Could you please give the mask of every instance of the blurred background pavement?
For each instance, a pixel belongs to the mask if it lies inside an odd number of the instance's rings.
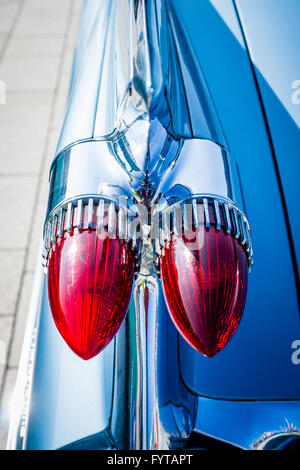
[[[7,435],[9,406],[11,394],[15,383],[23,338],[35,266],[37,258],[48,195],[48,183],[49,169],[54,153],[64,113],[81,5],[81,0],[0,0],[0,261],[0,449],[5,448]]]

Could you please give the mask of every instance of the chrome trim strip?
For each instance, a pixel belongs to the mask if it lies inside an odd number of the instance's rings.
[[[225,215],[226,223],[226,229],[227,233],[230,233],[232,228],[231,226],[231,222],[230,217],[229,208],[228,204],[224,204]]]
[[[208,205],[207,198],[203,198],[202,203],[203,201],[204,210],[205,220],[205,224],[206,228],[209,228],[210,226],[210,221],[209,210]]]
[[[119,234],[120,238],[127,238],[127,216],[126,218],[127,212],[127,198],[128,197],[124,196],[120,198],[119,212],[118,215],[118,226]]]
[[[163,228],[163,239],[169,241],[171,240],[171,236],[170,221],[171,214],[167,212],[164,212],[162,216]]]
[[[199,224],[198,211],[197,203],[196,199],[194,199],[192,200],[193,212],[195,228],[199,228]]]
[[[214,201],[214,206],[216,218],[216,229],[219,230],[221,229],[221,221],[220,217],[219,204],[217,200],[215,198]]]
[[[204,195],[195,196],[191,199],[185,200],[181,205],[177,202],[173,205],[163,209],[161,216],[162,220],[162,233],[160,240],[161,250],[165,245],[165,241],[170,241],[173,233],[176,236],[181,236],[183,232],[191,229],[194,224],[195,228],[199,227],[199,211],[201,206],[203,207],[204,221],[205,226],[208,230],[213,225],[217,230],[221,230],[222,224],[220,210],[222,210],[224,218],[224,229],[238,240],[240,244],[246,248],[246,255],[249,269],[253,263],[253,252],[251,240],[249,224],[243,212],[237,207],[235,203],[227,198],[222,198],[217,196],[204,194]],[[214,220],[212,220],[209,211],[210,206],[213,210]],[[189,206],[192,216],[192,220],[188,221]],[[183,216],[178,213],[178,206],[182,210]],[[157,255],[161,253],[156,249]],[[230,221],[233,220],[234,224]],[[242,228],[240,231],[240,225]]]
[[[67,230],[70,234],[73,230],[73,207],[71,202],[69,202],[67,208],[67,213],[66,224]]]
[[[62,237],[63,233],[64,220],[64,212],[63,208],[61,208],[58,215],[57,233],[58,238],[59,237]]]
[[[88,213],[87,224],[88,228],[92,228],[93,220],[93,215],[94,203],[93,198],[89,198],[88,203]]]
[[[192,223],[192,213],[190,204],[184,204],[182,205],[183,219],[183,228],[185,232],[192,230],[191,221]]]
[[[244,225],[244,220],[243,215],[239,214],[239,218],[241,233],[241,243],[243,246],[246,242],[247,237],[246,236]]]
[[[81,199],[79,199],[77,205],[77,218],[76,222],[77,228],[79,231],[83,229],[83,203]]]
[[[108,233],[112,233],[114,232],[115,222],[115,207],[114,203],[111,202],[109,206],[108,217]]]
[[[65,229],[71,234],[74,228],[72,221],[75,208],[77,206],[77,223],[81,230],[84,207],[87,206],[87,229],[95,228],[102,230],[107,222],[107,232],[109,236],[116,236],[123,239],[132,240],[132,247],[136,249],[139,239],[148,239],[151,235],[156,237],[155,242],[157,247],[156,252],[160,256],[160,249],[164,247],[165,241],[169,242],[173,234],[178,237],[182,236],[182,233],[199,227],[200,223],[199,216],[200,207],[203,206],[204,225],[209,230],[212,224],[217,230],[221,230],[222,226],[220,209],[223,211],[224,221],[224,228],[228,234],[232,234],[245,248],[249,267],[253,264],[253,253],[249,225],[245,216],[235,204],[227,198],[218,197],[205,194],[185,201],[181,203],[177,202],[161,211],[159,211],[153,215],[153,220],[148,221],[150,225],[146,223],[147,212],[144,206],[133,205],[128,209],[127,204],[127,198],[121,198],[118,206],[111,200],[99,196],[87,197],[66,202],[51,212],[45,224],[44,241],[44,259],[47,259],[47,255],[50,248],[48,240],[50,223],[50,240],[52,245],[57,239],[63,236],[62,215],[67,208]],[[160,216],[159,231],[155,230],[156,218]],[[108,214],[106,223],[104,217],[106,204]],[[93,221],[94,210],[96,213],[96,226]],[[210,207],[213,211],[214,220],[211,220]],[[61,228],[57,230],[58,220]]]
[[[25,448],[26,438],[28,430],[28,422],[30,414],[30,408],[33,377],[34,377],[37,337],[39,326],[43,289],[45,278],[40,262],[40,255],[37,260],[28,313],[28,316],[22,348],[16,383],[11,400],[10,415],[10,421],[7,445],[7,450],[20,450]],[[40,245],[40,253],[42,253],[42,239]]]
[[[57,217],[55,214],[53,218],[52,217],[51,226],[51,238],[50,236],[51,243],[54,243],[56,239],[56,233],[57,221]]]
[[[102,199],[99,200],[98,209],[98,215],[97,213],[98,221],[98,229],[101,230],[103,229],[104,225],[104,200]]]
[[[237,212],[235,208],[233,208],[233,213],[235,225],[235,238],[237,238],[237,240],[240,236],[239,224],[238,221]]]
[[[181,207],[179,204],[175,204],[173,210],[173,229],[175,236],[180,236],[182,232],[181,217]]]

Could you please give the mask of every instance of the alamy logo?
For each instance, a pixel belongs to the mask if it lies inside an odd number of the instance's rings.
[[[300,340],[294,340],[291,346],[292,349],[294,350],[291,357],[292,363],[295,365],[299,365],[300,363]]]
[[[300,80],[294,80],[292,83],[291,87],[295,90],[292,94],[291,99],[292,99],[292,103],[296,105],[299,104],[300,104]]]
[[[0,80],[0,106],[1,104],[5,105],[6,103],[6,85],[4,81]]]

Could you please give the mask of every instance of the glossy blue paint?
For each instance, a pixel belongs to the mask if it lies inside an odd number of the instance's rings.
[[[44,285],[35,362],[35,371],[33,383],[33,392],[30,399],[30,416],[24,445],[25,449],[54,449],[104,429],[108,426],[112,398],[111,391],[113,380],[113,370],[114,342],[110,344],[104,353],[87,362],[83,361],[73,353],[66,345],[59,334],[54,324],[49,307],[46,282]]]
[[[191,44],[209,84],[211,95],[224,130],[229,149],[238,163],[247,214],[252,228],[253,245],[255,249],[255,263],[249,279],[247,302],[241,324],[230,344],[214,358],[208,360],[194,352],[185,342],[181,340],[181,371],[186,384],[199,394],[208,396],[238,399],[296,399],[300,397],[299,366],[294,365],[291,360],[293,340],[300,338],[300,327],[296,291],[291,256],[276,175],[264,122],[248,58],[245,49],[241,44],[242,37],[236,38],[232,31],[238,32],[237,19],[231,1],[226,2],[226,22],[221,18],[217,9],[209,2],[190,1],[189,9],[185,8],[183,2],[173,0],[173,5],[186,30]]]
[[[274,434],[299,430],[300,416],[300,411],[299,402],[284,402],[280,401],[270,402],[246,402],[248,401],[235,402],[223,400],[216,400],[200,397],[198,401],[198,414],[195,429],[203,433],[225,441],[232,443],[245,449],[252,449],[257,447],[264,439]],[[269,436],[265,435],[268,428]]]
[[[299,19],[300,15],[300,4],[298,0],[277,0],[275,8],[273,0],[255,0],[250,2],[243,0],[238,0],[237,3],[243,27],[257,78],[263,101],[274,147],[288,213],[297,260],[299,270],[300,264],[300,222],[299,211],[300,189],[299,181],[300,169],[300,101],[297,97],[297,90],[300,86],[300,66],[300,55],[299,51],[300,37]]]

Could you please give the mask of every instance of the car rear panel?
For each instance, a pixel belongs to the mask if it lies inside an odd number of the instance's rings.
[[[297,399],[300,395],[299,366],[294,365],[291,359],[293,351],[291,347],[293,340],[300,338],[300,329],[296,287],[290,246],[280,191],[273,158],[262,111],[247,51],[232,2],[195,2],[186,10],[180,1],[174,1],[177,13],[184,25],[205,76],[231,152],[238,163],[246,210],[252,229],[252,237],[255,256],[253,269],[249,279],[248,294],[243,319],[237,332],[228,346],[214,358],[208,359],[197,354],[182,340],[180,348],[181,370],[185,383],[199,395],[233,399]],[[283,114],[287,112],[266,81],[263,93],[273,94],[274,112],[279,109]],[[278,157],[286,166],[290,165],[298,175],[289,153],[284,155]],[[289,209],[295,216],[291,219],[291,226],[297,212],[291,196],[287,201]],[[283,181],[284,191],[288,185],[286,175]],[[296,125],[291,119],[291,127]],[[190,14],[192,8],[195,14]]]

